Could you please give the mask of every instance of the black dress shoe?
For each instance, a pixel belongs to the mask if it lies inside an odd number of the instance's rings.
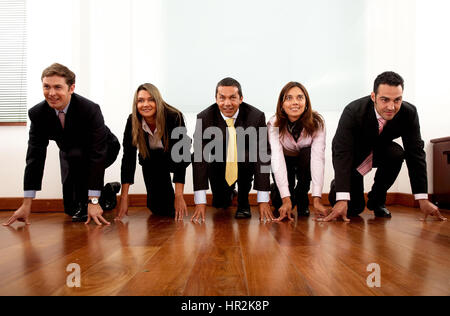
[[[233,200],[238,194],[237,190],[233,190],[231,193],[230,199],[227,202],[223,203],[215,203],[215,201],[214,200],[212,205],[214,208],[221,209],[225,209],[229,208],[232,204]]]
[[[77,208],[74,216],[72,216],[72,222],[86,222],[88,218],[87,211],[87,204],[81,203]]]
[[[391,218],[392,216],[388,209],[387,209],[385,205],[376,205],[373,203],[371,203],[370,200],[367,204],[368,209],[372,211],[374,211],[375,216],[381,218]]]
[[[101,198],[100,196],[99,202],[103,210],[106,211],[112,210],[116,208],[117,204],[117,194],[120,190],[122,185],[118,182],[112,182],[114,183],[110,183],[106,184],[101,193]]]
[[[237,212],[236,210],[235,218],[238,219],[247,219],[251,218],[252,215],[251,214],[250,208],[238,208]]]
[[[298,216],[303,217],[309,217],[310,215],[310,211],[307,207],[306,209],[300,210],[298,212]]]

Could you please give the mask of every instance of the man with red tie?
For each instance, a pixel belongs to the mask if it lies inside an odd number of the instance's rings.
[[[424,150],[424,143],[421,137],[419,121],[416,107],[408,102],[403,101],[404,81],[401,76],[393,72],[385,72],[377,77],[374,84],[374,89],[371,95],[355,101],[351,103],[345,108],[340,120],[332,145],[335,179],[332,183],[329,198],[333,208],[331,213],[319,221],[329,221],[342,217],[345,221],[349,221],[348,217],[357,216],[363,212],[366,205],[364,195],[364,184],[363,179],[373,168],[377,168],[374,184],[368,196],[367,207],[378,217],[390,218],[391,214],[385,206],[387,192],[396,180],[405,159],[408,168],[412,190],[415,198],[419,203],[425,219],[429,216],[435,216],[442,220],[446,220],[440,213],[437,207],[428,200],[426,156]],[[404,149],[393,140],[402,138]]]

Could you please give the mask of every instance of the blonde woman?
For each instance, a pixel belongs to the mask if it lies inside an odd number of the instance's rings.
[[[173,217],[177,220],[183,220],[183,216],[188,215],[187,208],[183,195],[186,171],[189,162],[174,162],[172,155],[172,148],[180,140],[170,138],[175,128],[181,128],[184,139],[188,139],[186,133],[185,123],[181,112],[164,101],[159,91],[154,85],[147,83],[138,87],[135,95],[131,114],[128,119],[124,133],[123,148],[123,156],[121,170],[122,187],[120,208],[117,219],[121,220],[128,212],[128,194],[130,186],[134,183],[134,176],[136,168],[136,156],[138,151],[139,162],[142,167],[143,175],[147,193],[147,206],[154,215]],[[173,183],[175,183],[175,193],[172,184],[171,173],[173,173]]]

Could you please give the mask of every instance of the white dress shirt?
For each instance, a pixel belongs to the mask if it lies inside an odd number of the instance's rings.
[[[157,139],[157,137],[155,136],[158,132],[157,127],[153,133],[145,120],[142,120],[142,127],[143,129],[148,135],[150,149],[164,149],[164,147],[161,139]]]

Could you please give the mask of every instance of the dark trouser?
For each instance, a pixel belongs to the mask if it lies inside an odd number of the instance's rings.
[[[296,206],[298,210],[304,210],[308,209],[309,203],[308,193],[310,189],[311,177],[311,147],[309,147],[301,150],[298,157],[285,156],[289,186],[289,190],[291,195],[292,208]],[[271,190],[271,196],[272,204],[276,210],[282,205],[282,201],[279,190],[276,184],[275,177],[273,176],[275,184]]]
[[[173,188],[171,176],[172,169],[170,163],[170,159],[164,151],[159,149],[157,150],[150,150],[149,158],[143,163],[142,170],[147,192],[147,207],[154,215],[173,217],[175,216],[175,210],[174,206],[175,194]]]
[[[387,146],[373,154],[374,156],[373,166],[377,169],[372,189],[368,196],[369,200],[372,205],[382,206],[385,205],[387,192],[396,180],[401,169],[404,158],[404,151],[402,147],[396,143],[392,142]],[[353,169],[351,177],[351,188],[349,205],[348,206],[348,216],[357,216],[363,212],[365,208],[364,185],[363,176],[355,169]],[[331,184],[329,200],[333,207],[336,203],[336,192],[334,179]]]
[[[209,177],[213,199],[213,207],[220,208],[228,208],[231,204],[236,183],[231,186],[229,186],[225,179],[226,163],[213,163],[210,168]],[[255,167],[255,163],[238,163],[238,179],[237,183],[238,187],[238,209],[250,209],[249,199],[249,195],[252,185]]]
[[[88,164],[89,162],[84,152],[80,149],[73,149],[67,153],[60,151],[60,158],[61,174],[63,189],[64,212],[72,217],[82,204],[87,203],[88,197],[88,172]],[[109,143],[108,148],[107,157],[105,163],[105,169],[112,165],[115,161],[120,150],[120,143],[117,141]]]

